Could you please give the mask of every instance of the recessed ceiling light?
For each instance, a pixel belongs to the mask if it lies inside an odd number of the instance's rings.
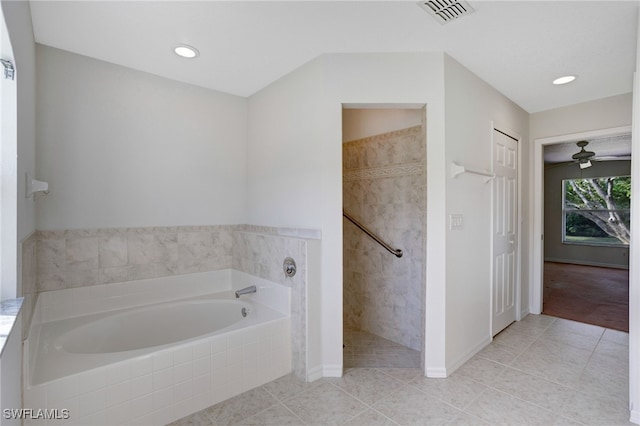
[[[174,51],[178,56],[189,59],[197,57],[199,54],[198,50],[193,47],[186,45],[180,45],[176,47],[175,46]]]
[[[560,77],[554,80],[553,83],[555,85],[560,85],[567,84],[574,81],[576,78],[576,76],[574,75],[568,75],[566,76]]]

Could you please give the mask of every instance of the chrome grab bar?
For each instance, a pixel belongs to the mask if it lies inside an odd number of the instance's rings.
[[[403,256],[403,251],[400,249],[394,249],[386,243],[379,237],[371,231],[365,226],[359,222],[343,210],[343,216],[355,225],[383,247],[388,251],[394,255],[399,258]]]

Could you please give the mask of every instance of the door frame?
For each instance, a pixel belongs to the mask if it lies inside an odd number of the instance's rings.
[[[516,303],[515,310],[515,320],[520,321],[524,315],[522,309],[522,254],[522,234],[523,212],[522,204],[523,196],[523,183],[522,174],[523,152],[522,139],[520,134],[507,126],[502,125],[501,122],[491,121],[491,169],[493,174],[494,136],[494,132],[497,131],[506,135],[511,138],[516,140],[518,150],[517,157],[517,201],[516,205],[517,213],[516,217],[517,223],[516,227],[517,241],[515,252],[516,260],[516,269],[514,286]],[[491,196],[491,211],[490,240],[491,244],[490,253],[490,290],[489,333],[493,341],[493,281],[494,279],[493,248],[494,217],[495,213],[493,181],[492,183]]]
[[[533,187],[532,196],[533,215],[530,235],[532,239],[532,243],[529,297],[529,313],[538,314],[542,313],[543,301],[544,235],[544,146],[570,142],[576,140],[620,135],[632,132],[632,125],[618,127],[540,138],[534,140],[533,149],[534,164],[532,174]]]

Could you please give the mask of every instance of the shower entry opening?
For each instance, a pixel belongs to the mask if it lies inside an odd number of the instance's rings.
[[[343,361],[344,368],[365,367],[424,368],[424,322],[426,206],[426,109],[424,105],[380,105],[342,105],[343,155]]]

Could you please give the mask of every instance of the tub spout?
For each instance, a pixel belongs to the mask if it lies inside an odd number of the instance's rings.
[[[255,293],[257,290],[256,286],[254,285],[248,287],[240,289],[235,292],[235,297],[238,298],[242,295],[251,293]]]

